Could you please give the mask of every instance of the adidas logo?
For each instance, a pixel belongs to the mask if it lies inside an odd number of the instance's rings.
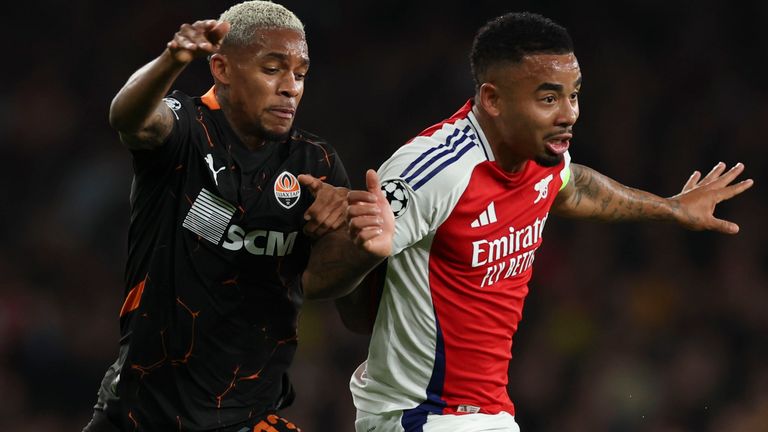
[[[497,219],[495,209],[495,205],[493,200],[487,207],[479,216],[478,218],[471,222],[471,227],[474,228],[485,226],[497,222]]]

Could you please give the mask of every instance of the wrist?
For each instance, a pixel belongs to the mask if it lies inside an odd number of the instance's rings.
[[[160,58],[171,68],[181,70],[194,60],[194,58],[189,51],[180,49],[172,49],[168,47],[161,53]]]
[[[663,199],[665,203],[664,208],[666,210],[662,216],[662,219],[672,221],[679,223],[681,222],[683,213],[682,210],[682,205],[678,197],[671,197]]]

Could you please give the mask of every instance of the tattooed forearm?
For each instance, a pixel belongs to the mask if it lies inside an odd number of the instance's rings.
[[[371,256],[356,246],[343,229],[322,236],[313,246],[309,263],[303,275],[303,281],[305,296],[309,299],[319,299],[334,298],[345,295],[352,291],[364,278],[383,259]]]
[[[572,176],[571,183],[563,192],[563,196],[559,198],[555,205],[554,210],[560,214],[568,216],[591,218],[609,221],[636,220],[671,220],[675,209],[675,203],[671,200],[665,199],[647,192],[625,186],[587,167],[576,164],[571,164]]]
[[[130,149],[141,150],[145,150],[155,148],[162,144],[172,131],[174,119],[172,111],[162,102],[152,113],[149,118],[141,128],[134,132],[129,132],[119,131],[121,141]]]

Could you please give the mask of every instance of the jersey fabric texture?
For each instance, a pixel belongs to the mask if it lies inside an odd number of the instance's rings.
[[[507,413],[514,416],[514,407],[507,393],[507,374],[513,335],[521,318],[535,253],[541,243],[543,230],[556,194],[568,182],[570,157],[568,152],[556,167],[543,167],[530,160],[516,173],[505,172],[496,163],[490,147],[473,113],[471,100],[449,119],[428,129],[396,152],[379,170],[382,186],[396,216],[393,251],[387,262],[386,277],[367,359],[351,378],[351,389],[357,410],[377,415],[400,411],[404,431],[421,431],[428,414]]]
[[[286,373],[297,347],[297,322],[303,296],[301,278],[309,257],[312,241],[302,233],[304,213],[314,200],[309,190],[300,186],[296,176],[306,172],[333,185],[349,187],[347,175],[333,148],[319,138],[294,128],[284,142],[269,142],[253,152],[247,149],[232,130],[212,91],[198,99],[176,92],[164,100],[176,117],[171,135],[158,150],[133,151],[134,177],[131,194],[131,212],[125,298],[120,315],[121,338],[119,358],[106,374],[100,394],[100,403],[111,419],[125,430],[164,430],[219,431],[240,430],[252,419],[291,403],[292,391]]]
[[[455,414],[428,414],[425,424],[420,427],[423,432],[503,432],[520,432],[520,427],[515,421],[514,417],[506,412],[501,412],[496,414],[471,413]],[[355,423],[355,430],[361,432],[402,432],[406,431],[402,423],[402,412],[395,412],[378,415],[372,415],[358,410]]]

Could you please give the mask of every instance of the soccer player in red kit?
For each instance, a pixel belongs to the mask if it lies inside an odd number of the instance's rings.
[[[693,230],[711,230],[735,235],[739,226],[712,216],[716,205],[750,188],[752,179],[731,184],[744,169],[741,163],[728,170],[720,163],[704,178],[696,171],[676,196],[665,198],[625,186],[585,166],[571,163],[570,142],[579,113],[579,93],[583,79],[568,31],[545,17],[528,13],[512,13],[493,19],[477,33],[471,56],[476,94],[450,118],[429,128],[400,149],[376,171],[367,172],[367,191],[351,191],[349,197],[348,217],[350,234],[360,248],[383,263],[375,273],[384,279],[367,359],[352,376],[351,389],[357,412],[356,430],[366,432],[518,431],[514,408],[506,389],[512,341],[521,315],[537,250],[542,242],[545,224],[551,214],[610,221],[629,220],[667,220]],[[337,303],[345,322],[354,324],[371,306],[365,300],[368,286]]]

